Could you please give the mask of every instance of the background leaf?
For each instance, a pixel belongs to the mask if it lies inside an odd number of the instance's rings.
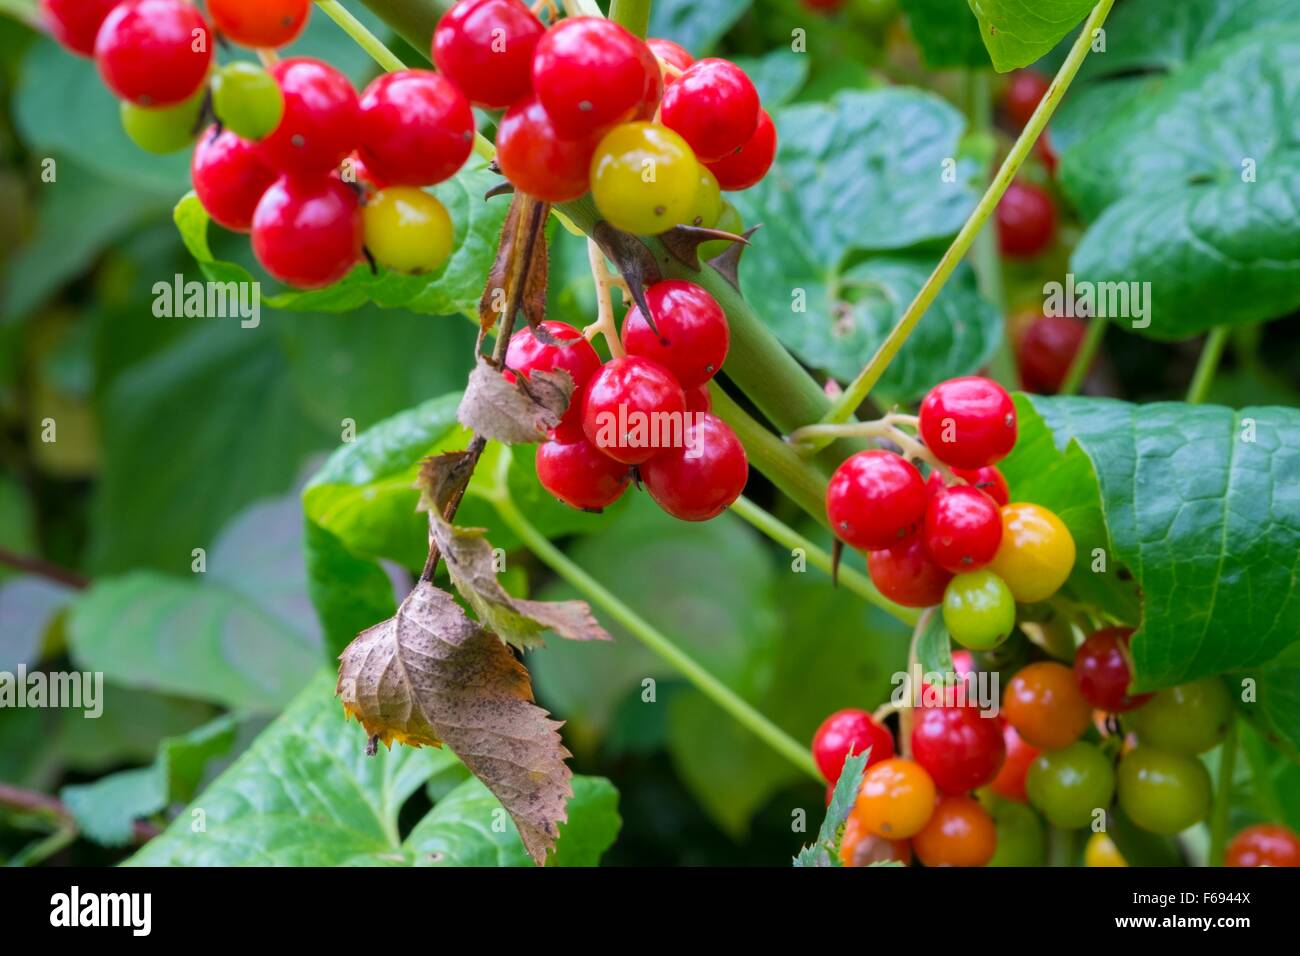
[[[981,35],[979,22],[973,14],[967,0],[901,0],[901,6],[927,66],[937,69],[959,67],[989,67],[990,57]]]
[[[969,0],[970,7],[979,21],[981,33],[995,68],[1001,73],[1027,66],[1048,52],[1088,14],[1094,5],[1094,0]]]

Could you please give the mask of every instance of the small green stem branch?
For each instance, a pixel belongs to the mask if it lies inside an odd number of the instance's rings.
[[[1215,326],[1207,335],[1201,354],[1186,396],[1186,402],[1193,404],[1198,404],[1204,401],[1218,368],[1230,330],[1227,326]]]
[[[926,282],[869,362],[822,419],[825,423],[841,423],[849,420],[877,383],[960,262],[964,258],[1045,127],[1089,51],[1094,34],[1106,18],[1115,0],[1101,0],[1093,10],[1048,90],[1012,147],[991,183]]]
[[[1105,319],[1094,317],[1088,323],[1084,337],[1079,346],[1057,394],[1067,396],[1077,394],[1094,362],[1105,334],[1107,324]]]
[[[611,0],[609,10],[609,18],[635,35],[643,38],[647,36],[649,26],[651,6],[651,0]]]
[[[1211,820],[1211,835],[1208,861],[1210,866],[1219,867],[1223,866],[1228,833],[1229,816],[1238,742],[1238,721],[1232,720],[1221,746],[1216,791]]]
[[[638,615],[620,599],[557,548],[527,520],[508,495],[498,494],[492,498],[493,505],[503,521],[538,559],[587,598],[601,607],[630,634],[677,671],[702,693],[811,778],[821,781],[821,777],[808,747],[798,742],[714,676],[671,640]]]

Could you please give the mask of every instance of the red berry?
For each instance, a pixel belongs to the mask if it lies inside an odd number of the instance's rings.
[[[207,0],[206,6],[218,30],[232,42],[251,48],[277,48],[292,42],[302,31],[307,21],[311,6],[310,0]]]
[[[1288,827],[1272,824],[1257,824],[1240,831],[1226,847],[1225,862],[1228,867],[1300,867],[1300,840]]]
[[[1036,144],[1038,154],[1046,170],[1050,176],[1055,176],[1059,161],[1058,155],[1052,144],[1048,130],[1044,130]]]
[[[924,483],[915,467],[900,456],[886,450],[869,450],[856,453],[839,466],[830,480],[826,494],[827,516],[833,531],[846,543],[856,548],[871,550],[892,547],[912,535],[923,519],[928,499]]]
[[[555,437],[562,442],[573,442],[582,438],[582,412],[584,387],[601,368],[601,361],[595,350],[578,329],[563,322],[549,320],[540,323],[542,329],[554,338],[572,344],[563,346],[547,343],[538,338],[531,328],[522,329],[512,336],[505,357],[507,376],[513,379],[513,371],[528,377],[536,370],[551,371],[563,368],[573,379],[574,387],[569,406],[555,432]]]
[[[695,387],[684,389],[687,412],[711,412],[712,403],[708,384],[704,383]]]
[[[626,356],[609,361],[588,383],[583,409],[583,429],[588,440],[611,457],[628,464],[641,464],[662,451],[683,445],[686,437],[685,397],[679,384],[670,372],[657,363],[638,356]]]
[[[391,185],[429,186],[449,178],[462,166],[473,150],[474,122],[469,103],[454,83],[439,74],[424,70],[404,70],[379,76],[365,90],[360,100],[360,153],[369,169]]]
[[[1087,638],[1076,651],[1074,662],[1074,673],[1082,694],[1096,708],[1115,713],[1133,710],[1146,702],[1153,694],[1130,695],[1127,689],[1133,675],[1127,654],[1132,628],[1113,627],[1099,630]]]
[[[195,147],[191,163],[191,181],[199,200],[211,218],[223,227],[238,232],[248,232],[251,227],[255,210],[260,199],[276,178],[275,174],[264,166],[258,158],[254,144],[247,142],[228,130],[218,132],[216,126],[211,126],[203,133]]]
[[[1071,317],[1040,315],[1025,328],[1017,343],[1016,352],[1020,375],[1027,390],[1043,394],[1053,394],[1060,389],[1086,333],[1086,322]]]
[[[717,179],[721,190],[734,191],[747,189],[759,182],[771,167],[776,153],[777,137],[775,126],[766,110],[760,109],[758,125],[749,140],[737,151],[719,160],[705,164]]]
[[[927,555],[920,537],[915,536],[890,548],[874,550],[867,552],[867,565],[872,580],[883,596],[905,607],[931,607],[939,604],[952,574],[936,565]]]
[[[926,511],[922,539],[930,559],[940,567],[955,574],[974,570],[990,562],[996,553],[1002,537],[1002,521],[1000,507],[986,493],[968,485],[957,485],[931,495]]]
[[[1025,787],[1026,776],[1030,767],[1041,751],[1024,741],[1014,727],[1002,720],[1002,728],[1006,756],[1001,768],[989,785],[993,792],[1007,799],[1023,803],[1027,802]]]
[[[508,110],[499,124],[496,139],[497,161],[507,179],[519,190],[544,201],[555,203],[577,199],[588,191],[590,165],[598,140],[594,137],[568,139],[559,135],[549,115],[536,98],[531,97],[520,101]]]
[[[357,192],[334,176],[322,174],[314,177],[282,176],[269,187],[257,205],[252,224],[252,247],[257,260],[276,279],[299,288],[309,289],[327,286],[342,278],[361,258],[363,237],[362,217]]]
[[[617,501],[630,483],[632,469],[602,453],[580,436],[572,442],[548,441],[538,445],[535,462],[539,482],[554,496],[571,507],[583,510],[593,511],[605,508]]]
[[[994,779],[1002,765],[1005,755],[1001,719],[983,715],[979,709],[971,706],[941,706],[916,709],[913,720],[912,743],[913,759],[927,770],[939,791],[948,794],[963,793],[984,785]]]
[[[663,96],[661,122],[680,134],[694,150],[699,160],[706,163],[720,160],[737,151],[751,139],[758,126],[760,105],[758,93],[747,75],[735,64],[719,58],[709,58],[697,62],[683,73]]]
[[[937,385],[927,394],[919,409],[919,428],[924,442],[939,459],[953,467],[978,468],[993,464],[1007,455],[1014,446],[1017,434],[1015,406],[1006,390],[992,380],[971,376],[948,380]]]
[[[1055,234],[1056,222],[1055,206],[1050,196],[1038,187],[1027,183],[1013,182],[1008,187],[995,211],[1001,250],[1007,257],[1028,258],[1040,254],[1049,247]]]
[[[657,64],[645,43],[614,22],[598,17],[577,17],[562,20],[548,31],[537,44],[532,65],[533,88],[560,134],[572,138],[586,137],[607,127],[633,119],[662,79]]]
[[[368,167],[358,152],[354,152],[344,160],[342,168],[345,172],[343,178],[345,182],[361,183],[376,190],[381,190],[389,184],[376,175],[373,170]],[[346,174],[346,170],[350,167],[350,176]]]
[[[546,30],[538,19],[521,0],[463,0],[450,8],[439,21],[433,37],[432,57],[439,70],[457,85],[468,99],[477,105],[490,108],[504,108],[528,94],[531,88],[533,52]]]
[[[703,521],[717,516],[740,496],[748,480],[748,460],[742,444],[728,425],[711,413],[699,413],[692,416],[686,431],[683,447],[674,447],[662,452],[640,466],[640,474],[648,492],[664,511],[680,520]]]
[[[1000,506],[1008,504],[1010,499],[1009,487],[1004,476],[996,467],[991,465],[973,469],[965,468],[954,468],[953,473],[964,480],[970,485],[977,488],[989,496]]]
[[[41,17],[56,41],[70,51],[88,57],[93,56],[97,33],[107,16],[118,4],[120,0],[40,0]]]
[[[691,54],[678,44],[670,40],[659,38],[651,38],[646,41],[649,48],[658,59],[682,72],[686,71],[695,61]],[[677,77],[666,73],[664,79],[665,89],[675,82]]]
[[[964,678],[977,673],[977,669],[975,663],[972,653],[968,650],[964,649],[956,649],[951,652],[954,673]]]
[[[628,312],[623,325],[622,338],[628,353],[657,361],[675,375],[685,390],[706,383],[722,366],[729,346],[729,329],[725,313],[710,294],[698,285],[680,279],[657,282],[644,291],[657,333],[652,330],[638,307],[634,306]]]
[[[1013,73],[1003,97],[1003,106],[1008,119],[1015,129],[1022,129],[1028,122],[1041,100],[1046,94],[1050,85],[1049,79],[1041,73],[1027,69],[1022,69]]]
[[[284,94],[285,108],[280,124],[258,147],[264,163],[276,170],[288,173],[320,173],[336,168],[358,144],[360,133],[360,113],[357,97],[347,77],[331,66],[319,60],[308,58],[290,58],[278,62],[270,69]]]
[[[177,104],[190,98],[205,81],[212,58],[212,39],[207,23],[194,6],[181,0],[124,0],[109,13],[100,28],[95,43],[95,56],[102,79],[116,96],[140,106],[155,108]]]
[[[889,730],[874,721],[868,712],[858,709],[844,709],[831,714],[824,720],[815,733],[812,743],[813,756],[823,776],[833,785],[838,779],[850,750],[858,756],[870,748],[867,766],[892,758],[895,752],[893,737]]]

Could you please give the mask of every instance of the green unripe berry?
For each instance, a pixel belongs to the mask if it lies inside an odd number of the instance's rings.
[[[944,593],[942,611],[944,623],[953,639],[965,647],[977,651],[987,651],[999,645],[1008,638],[1015,624],[1015,601],[1011,591],[1001,577],[986,569],[956,575],[948,584]]]
[[[196,139],[199,129],[205,90],[201,89],[195,96],[177,105],[156,109],[144,108],[123,100],[120,105],[120,113],[123,129],[134,144],[144,151],[156,154],[169,154],[184,149]]]
[[[733,205],[728,201],[723,199],[718,217],[711,227],[723,231],[737,235],[741,235],[745,229],[742,217]],[[701,244],[696,252],[701,261],[708,261],[726,252],[735,243],[725,240],[712,240]]]
[[[1223,741],[1233,715],[1231,697],[1224,683],[1216,678],[1208,678],[1161,691],[1145,704],[1125,717],[1125,724],[1138,735],[1140,742],[1162,750],[1190,756],[1208,751]]]
[[[279,124],[284,112],[284,99],[278,84],[269,72],[254,64],[245,62],[234,62],[223,67],[213,76],[213,111],[222,125],[243,139],[257,141],[272,133]]]
[[[1023,804],[994,797],[995,803],[990,809],[997,829],[997,841],[994,855],[987,865],[993,867],[1044,866],[1046,859],[1046,843],[1044,829],[1041,818],[1029,807]]]
[[[1200,821],[1208,814],[1211,798],[1211,782],[1205,767],[1196,757],[1167,752],[1150,746],[1139,746],[1120,761],[1118,772],[1118,799],[1123,810],[1137,826],[1159,835],[1173,835]]]
[[[1061,750],[1043,752],[1031,765],[1026,777],[1026,793],[1029,800],[1053,825],[1068,829],[1080,828],[1091,823],[1097,809],[1105,810],[1111,802],[1115,788],[1115,774],[1111,762],[1101,750],[1092,744],[1077,742]]]

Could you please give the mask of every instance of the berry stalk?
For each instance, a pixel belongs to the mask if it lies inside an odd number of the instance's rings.
[[[1229,824],[1229,814],[1238,743],[1238,722],[1233,720],[1229,723],[1226,736],[1221,745],[1217,774],[1217,782],[1210,825],[1210,843],[1208,865],[1214,867],[1224,866]]]
[[[1094,317],[1088,324],[1084,337],[1080,344],[1064,380],[1058,390],[1058,395],[1067,396],[1077,394],[1088,371],[1091,367],[1105,334],[1106,320]]]
[[[1218,367],[1229,332],[1228,326],[1219,325],[1215,327],[1208,333],[1196,368],[1186,396],[1186,401],[1190,404],[1198,404],[1204,401]]]

